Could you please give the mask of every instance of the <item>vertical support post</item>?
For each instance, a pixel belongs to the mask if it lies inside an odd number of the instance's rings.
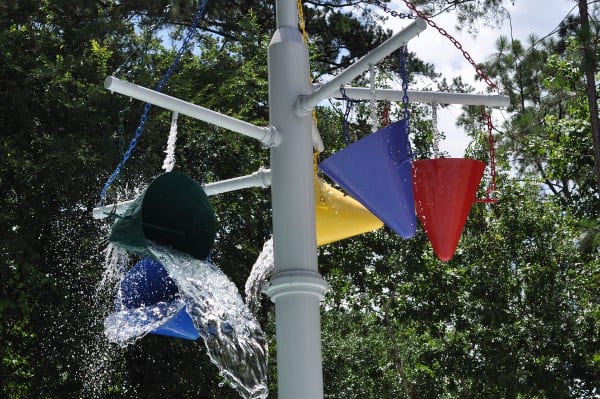
[[[294,111],[299,96],[310,94],[308,50],[302,39],[298,26],[298,16],[295,0],[276,0],[277,29],[270,43],[268,52],[270,123],[281,133],[280,145],[271,148],[271,181],[275,271],[265,291],[275,304],[278,378],[278,392],[281,399],[323,399],[323,386],[321,348],[320,303],[327,289],[327,285],[318,272],[315,225],[315,212],[312,163],[312,119],[310,114],[300,115]]]

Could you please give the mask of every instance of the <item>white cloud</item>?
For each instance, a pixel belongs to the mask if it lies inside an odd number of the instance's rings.
[[[433,19],[436,24],[445,30],[459,42],[476,63],[485,62],[495,51],[495,41],[501,35],[524,41],[532,33],[542,37],[554,31],[561,21],[573,8],[573,2],[565,0],[516,0],[514,6],[507,3],[506,8],[512,18],[512,36],[511,25],[507,19],[500,28],[479,27],[479,32],[474,36],[465,31],[455,30],[456,21],[455,16],[449,12]],[[408,43],[409,49],[424,61],[433,64],[438,72],[450,82],[453,77],[461,76],[463,80],[476,88],[476,92],[485,93],[485,84],[475,81],[476,70],[464,57],[461,51],[455,47],[453,43],[434,28],[429,26],[426,30]],[[438,127],[448,138],[439,146],[453,157],[461,157],[468,143],[468,138],[455,126],[455,122],[461,111],[461,106],[451,106],[446,109],[438,111]],[[396,32],[409,24],[412,20],[404,20],[390,16],[386,26]],[[406,12],[406,8],[398,7],[395,11]],[[410,87],[410,89],[421,89],[425,87]],[[428,89],[436,90],[433,85]]]

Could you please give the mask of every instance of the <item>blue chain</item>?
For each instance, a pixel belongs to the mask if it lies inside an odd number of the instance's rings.
[[[105,201],[108,190],[120,173],[126,162],[127,162],[136,146],[139,139],[143,132],[143,129],[147,119],[152,104],[146,102],[138,125],[135,132],[134,137],[131,141],[129,147],[123,156],[123,158],[106,182],[100,194],[100,206],[103,206]],[[181,45],[175,58],[169,68],[165,73],[155,89],[156,92],[161,92],[164,86],[173,73],[179,62],[182,55],[186,49],[188,44],[195,32],[200,20],[204,14],[208,0],[203,0],[187,33]]]
[[[408,85],[408,70],[407,66],[408,60],[408,50],[407,46],[403,46],[400,50],[400,73],[402,81],[402,87],[403,95],[402,99],[403,109],[403,114],[405,126],[405,130],[407,137],[410,137],[410,113],[409,108]],[[410,138],[407,141],[407,150],[410,158],[412,159],[413,155],[410,143]]]
[[[347,146],[351,144],[350,138],[349,127],[349,117],[354,105],[354,101],[348,97],[343,86],[339,88],[343,101],[345,101],[345,108],[343,114],[342,127],[343,137]]]
[[[403,109],[403,116],[407,125],[407,133],[409,132],[408,130],[410,115],[409,109],[408,86],[408,68],[407,70],[408,51],[407,46],[403,46],[400,50],[400,73],[402,81],[402,87],[403,95],[402,99]]]

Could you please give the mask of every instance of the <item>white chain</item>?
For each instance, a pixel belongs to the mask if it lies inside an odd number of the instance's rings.
[[[432,111],[432,131],[433,129],[432,146],[433,154],[434,158],[440,158],[439,142],[440,144],[441,135],[438,129],[438,118],[437,111],[438,103],[431,103]]]
[[[376,87],[376,73],[375,68],[373,64],[369,64],[370,93],[370,104],[371,124],[371,128],[372,132],[377,131],[378,127],[377,110]]]

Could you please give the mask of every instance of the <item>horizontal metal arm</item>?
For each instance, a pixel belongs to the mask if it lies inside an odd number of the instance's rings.
[[[252,187],[259,187],[266,188],[271,185],[271,174],[270,169],[261,169],[249,175],[239,177],[206,184],[203,188],[208,197],[210,196]],[[133,200],[99,207],[93,209],[93,219],[104,219],[113,212],[119,215],[124,213]]]
[[[353,64],[337,75],[331,80],[321,86],[313,93],[299,97],[296,107],[296,112],[302,115],[310,114],[315,106],[320,102],[328,98],[334,97],[341,87],[369,69],[369,64],[375,64],[390,54],[397,49],[407,44],[408,41],[426,29],[427,23],[423,20],[418,18],[404,29],[396,34]]]
[[[407,91],[407,95],[410,102],[448,104],[479,105],[494,107],[506,107],[510,105],[510,100],[508,96],[479,94],[442,92],[424,91]],[[375,96],[377,100],[402,101],[404,94],[403,90],[375,89]],[[372,90],[368,88],[345,87],[344,92],[350,99],[361,100],[371,100]]]
[[[282,138],[273,126],[262,127],[254,125],[208,109],[138,85],[109,76],[105,80],[104,85],[106,89],[127,96],[197,119],[210,123],[215,125],[256,139],[268,147],[278,146]]]

